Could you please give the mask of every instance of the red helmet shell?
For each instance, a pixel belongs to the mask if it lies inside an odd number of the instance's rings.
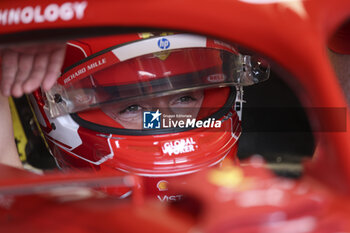
[[[83,125],[69,114],[52,119],[43,105],[44,100],[38,90],[31,98],[35,112],[54,157],[62,168],[79,169],[90,169],[94,171],[115,169],[140,175],[152,180],[152,187],[148,187],[149,193],[156,194],[160,192],[155,183],[167,176],[167,179],[176,176],[189,174],[219,164],[227,157],[233,158],[237,150],[237,142],[241,132],[240,121],[231,106],[228,111],[220,117],[222,123],[220,128],[198,128],[160,134],[141,135],[125,134],[119,134],[115,131],[107,132],[98,126],[103,120],[103,125],[109,128],[121,128],[119,124],[109,118],[100,110],[87,111],[75,114],[89,124]],[[69,42],[67,46],[67,53],[64,68],[70,67],[81,60],[108,47],[141,39],[140,34],[134,35],[111,36],[100,38],[89,39]],[[231,92],[229,88],[224,88],[218,92],[214,89],[205,91],[205,95],[202,106],[204,110],[214,106],[224,107]],[[208,60],[208,66],[221,64],[219,60],[218,54],[212,54]],[[183,68],[180,72],[189,72],[191,67]],[[212,114],[203,111],[197,116]],[[170,62],[175,62],[178,58],[174,57]],[[107,83],[101,75],[101,81]],[[98,81],[100,77],[95,77]]]

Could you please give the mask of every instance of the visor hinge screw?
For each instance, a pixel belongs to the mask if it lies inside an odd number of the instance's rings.
[[[63,101],[63,100],[60,94],[56,93],[54,96],[54,99],[55,103],[59,103]]]
[[[234,109],[236,112],[240,121],[242,120],[242,109],[243,103],[245,103],[244,99],[243,98],[243,87],[241,86],[236,86],[236,97],[234,107]]]
[[[241,103],[238,103],[237,101],[235,108],[236,111],[241,111]]]

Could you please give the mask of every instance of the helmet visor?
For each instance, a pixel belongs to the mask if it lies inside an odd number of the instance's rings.
[[[55,117],[62,115],[100,107],[111,104],[126,105],[133,101],[172,95],[173,96],[179,93],[200,93],[195,91],[200,89],[239,85],[250,85],[265,80],[269,77],[269,67],[257,59],[253,59],[249,56],[245,56],[238,53],[234,53],[221,49],[204,47],[206,48],[184,48],[151,53],[128,59],[122,62],[115,58],[111,60],[109,52],[87,60],[64,74],[59,81],[47,94],[51,116]]]

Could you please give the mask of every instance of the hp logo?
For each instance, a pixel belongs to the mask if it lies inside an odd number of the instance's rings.
[[[170,42],[169,40],[165,38],[162,38],[158,40],[158,47],[162,49],[168,49],[170,46]]]

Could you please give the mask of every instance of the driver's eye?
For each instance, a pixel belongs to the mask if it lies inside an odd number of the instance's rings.
[[[127,107],[118,113],[121,113],[119,114],[127,113],[131,113],[136,112],[141,110],[142,108],[140,105],[134,104],[132,105],[131,105]]]
[[[187,96],[183,96],[179,98],[174,102],[178,103],[186,103],[197,100],[193,97],[188,95]]]

